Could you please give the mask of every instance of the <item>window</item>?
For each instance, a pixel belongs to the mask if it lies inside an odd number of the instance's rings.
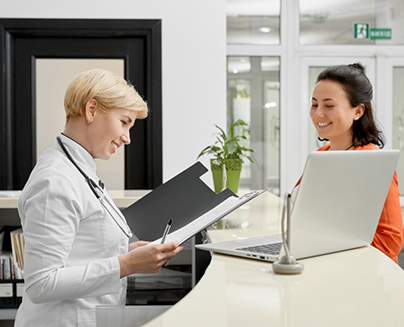
[[[403,153],[404,151],[404,103],[403,99],[404,79],[404,67],[393,67],[393,148],[398,149]],[[397,168],[397,174],[399,181],[399,186],[401,186],[401,195],[404,193],[404,189],[401,185],[404,185],[404,159],[401,154]]]
[[[317,135],[309,116],[310,100],[317,76],[327,66],[358,62],[362,63],[373,86],[373,104],[378,125],[383,130],[386,140],[385,149],[401,148],[404,141],[404,133],[401,122],[404,109],[401,98],[404,76],[404,0],[393,1],[333,0],[323,2],[304,0],[293,0],[271,1],[250,0],[247,7],[244,1],[227,0],[227,61],[228,123],[238,117],[244,117],[251,124],[250,146],[256,151],[255,156],[260,164],[260,169],[250,166],[243,167],[241,186],[252,189],[267,188],[276,195],[291,191],[302,174],[308,153],[317,149],[325,143],[317,140]],[[252,35],[258,25],[246,24],[244,29],[240,28],[236,31],[234,23],[236,17],[270,17],[278,19],[278,23],[272,23],[271,28],[276,25],[278,29],[276,36],[271,34],[274,30],[259,38]],[[368,23],[369,31],[374,28],[391,30],[391,39],[354,39],[354,28],[357,23]],[[399,185],[404,185],[404,167],[400,160],[397,170],[399,178],[403,180]]]
[[[262,45],[275,44],[280,44],[279,30],[280,16],[280,0],[257,0],[253,1],[247,0],[227,0],[226,10],[227,16],[227,44],[258,44]]]
[[[299,38],[300,44],[306,45],[315,44],[358,44],[362,45],[377,44],[404,44],[404,5],[403,1],[353,0],[330,0],[321,2],[309,0],[299,0],[300,16],[300,33]],[[379,29],[376,34],[372,29]]]
[[[228,84],[227,88],[228,100],[228,120],[234,122],[241,119],[250,125],[250,137],[247,141],[246,147],[254,149],[253,157],[260,163],[258,167],[246,160],[243,166],[239,185],[254,189],[266,188],[275,194],[279,195],[279,155],[280,139],[279,100],[279,57],[236,57],[230,56],[228,60]]]

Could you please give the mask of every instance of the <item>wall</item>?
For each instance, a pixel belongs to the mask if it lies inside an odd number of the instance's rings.
[[[0,18],[27,18],[134,19],[162,19],[162,60],[163,92],[163,180],[167,180],[194,163],[199,152],[215,139],[211,136],[215,132],[214,123],[224,127],[226,123],[226,25],[225,0],[207,0],[201,1],[179,0],[116,0],[112,1],[92,0],[72,0],[68,1],[42,0],[33,1],[27,0],[0,0]],[[203,180],[212,186],[210,174],[204,174]],[[202,158],[202,162],[208,166],[208,158]]]
[[[54,145],[56,138],[64,129],[66,117],[63,100],[66,90],[68,86],[75,76],[82,72],[90,69],[99,68],[108,70],[123,78],[124,74],[124,59],[54,59],[41,58],[36,60],[36,102],[37,158],[41,155],[43,151]],[[97,171],[97,175],[111,190],[124,188],[124,179],[125,173],[124,168],[125,154],[123,146],[107,160],[96,159]]]

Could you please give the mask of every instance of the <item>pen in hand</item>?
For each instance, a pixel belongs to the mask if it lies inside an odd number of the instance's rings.
[[[162,237],[161,244],[164,244],[167,234],[168,234],[172,224],[173,220],[171,217],[168,221],[167,225],[165,229]]]

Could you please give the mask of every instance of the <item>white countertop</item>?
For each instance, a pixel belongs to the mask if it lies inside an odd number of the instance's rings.
[[[193,290],[183,299],[167,311],[144,326],[150,327],[227,326],[231,327],[260,326],[325,326],[329,327],[352,326],[404,326],[404,271],[390,259],[375,248],[369,246],[358,249],[301,260],[305,267],[304,272],[299,275],[280,275],[274,274],[271,263],[216,254],[212,255],[212,260],[203,277]],[[208,230],[213,241],[221,241],[278,232],[281,200],[269,193],[265,193],[226,217],[226,229]]]
[[[182,300],[162,315],[145,325],[146,327],[191,326],[195,327],[218,326],[244,327],[249,326],[325,326],[329,327],[352,326],[404,326],[404,273],[395,263],[373,248],[367,247],[359,249],[303,260],[305,271],[299,275],[275,275],[269,263],[214,254],[211,263],[204,276],[194,289]]]

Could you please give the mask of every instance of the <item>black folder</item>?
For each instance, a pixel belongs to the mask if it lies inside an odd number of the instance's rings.
[[[170,180],[156,188],[151,192],[122,211],[126,219],[136,238],[146,241],[154,241],[161,238],[170,217],[174,218],[170,234],[187,225],[214,208],[230,197],[238,198],[237,195],[228,189],[223,190],[221,193],[217,194],[199,178],[209,170],[202,163],[198,162],[193,165]]]

